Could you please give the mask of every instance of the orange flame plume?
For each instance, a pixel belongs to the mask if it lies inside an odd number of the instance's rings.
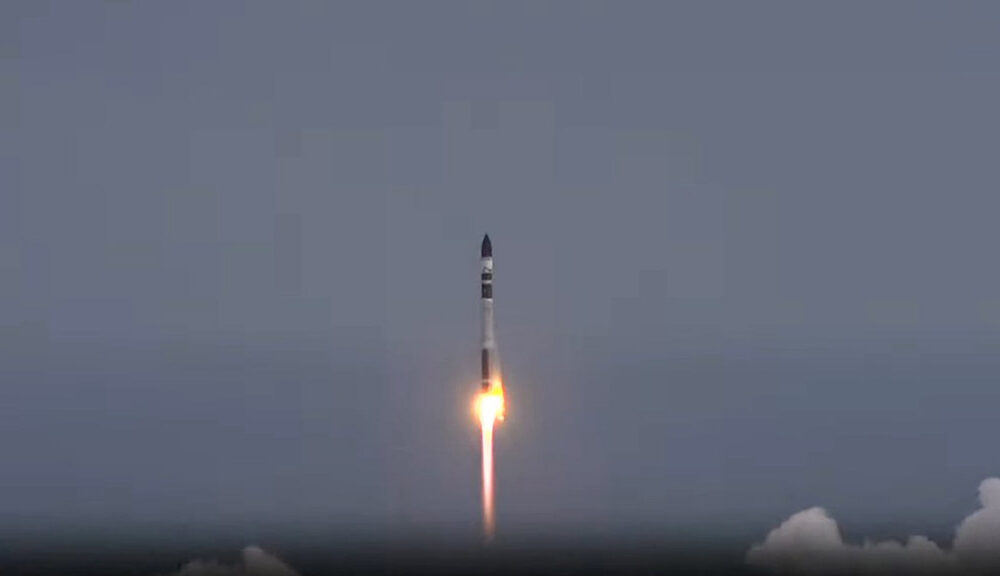
[[[476,405],[476,410],[480,420],[482,432],[482,487],[484,535],[487,542],[492,541],[495,533],[494,508],[493,469],[493,431],[495,423],[504,419],[505,406],[503,386],[499,381],[494,381],[487,390],[479,394]]]

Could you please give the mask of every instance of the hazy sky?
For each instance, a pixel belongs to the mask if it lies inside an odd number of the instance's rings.
[[[1000,393],[1000,109],[1000,4],[985,2],[707,3],[43,2],[0,2],[0,523],[311,521],[479,525],[478,430],[470,412],[478,371],[478,248],[484,231],[495,241],[497,331],[510,400],[509,419],[498,432],[498,531],[550,523],[693,525],[726,521],[768,529],[797,509],[825,505],[848,533],[861,521],[911,519],[923,533],[934,523],[949,527],[975,508],[978,481],[997,472]]]

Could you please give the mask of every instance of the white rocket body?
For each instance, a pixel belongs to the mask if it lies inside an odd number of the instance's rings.
[[[483,390],[488,390],[493,382],[498,380],[498,368],[496,342],[494,327],[493,284],[493,269],[492,246],[487,234],[483,240],[481,248],[481,301],[482,323],[481,346],[481,385]]]

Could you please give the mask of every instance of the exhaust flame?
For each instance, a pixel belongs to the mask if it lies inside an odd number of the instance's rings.
[[[492,541],[495,533],[494,508],[493,469],[493,431],[495,423],[504,419],[505,405],[503,387],[499,381],[494,381],[488,390],[480,394],[477,399],[476,410],[480,420],[482,433],[482,480],[483,518],[484,536],[487,542]]]

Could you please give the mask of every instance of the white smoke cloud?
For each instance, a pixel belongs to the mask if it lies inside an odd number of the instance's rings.
[[[954,545],[954,552],[966,565],[977,570],[1000,572],[1000,478],[990,478],[980,484],[979,493],[981,508],[963,520],[956,530]]]
[[[963,520],[957,528],[951,550],[943,549],[924,536],[910,536],[905,543],[889,541],[857,545],[844,542],[837,523],[824,509],[815,507],[794,514],[769,533],[764,542],[751,547],[746,557],[747,563],[778,574],[815,575],[850,573],[875,574],[913,574],[1000,573],[1000,478],[990,478],[980,483],[979,494],[981,508]]]
[[[299,576],[293,569],[276,557],[255,546],[249,546],[242,550],[240,563],[233,565],[222,564],[216,561],[195,560],[187,563],[181,569],[169,576]]]

